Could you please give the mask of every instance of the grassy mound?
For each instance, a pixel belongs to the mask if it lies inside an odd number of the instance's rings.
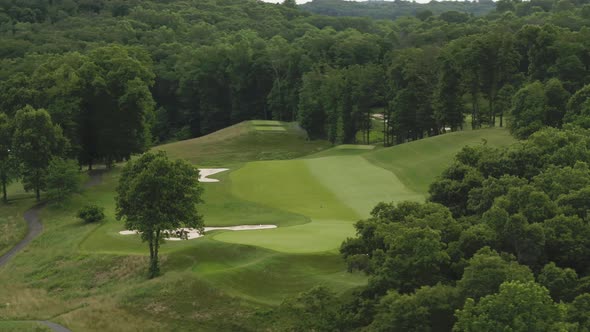
[[[225,166],[230,164],[258,160],[277,160],[297,158],[328,148],[330,144],[325,141],[309,141],[305,132],[295,123],[287,123],[275,121],[266,121],[258,120],[243,122],[202,137],[159,146],[154,149],[166,151],[172,158],[182,158],[201,166]]]
[[[478,130],[469,130],[445,134],[374,151],[363,155],[368,160],[372,163],[395,173],[402,182],[413,191],[421,193],[427,193],[429,184],[451,163],[456,153],[460,151],[466,145],[486,144],[493,147],[508,146],[516,141],[506,129],[497,127]]]

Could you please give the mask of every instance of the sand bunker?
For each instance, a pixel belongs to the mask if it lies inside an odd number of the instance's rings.
[[[167,240],[175,241],[196,239],[205,235],[196,230],[192,228],[180,228],[170,232],[170,236]],[[240,226],[218,227],[205,227],[204,232],[219,230],[244,231],[249,230],[254,230],[273,229],[278,227],[275,225],[238,225]],[[124,235],[131,235],[138,234],[138,231],[129,230],[119,231],[119,234]]]
[[[211,168],[213,169],[200,168],[199,171],[200,176],[199,177],[199,182],[208,182],[206,183],[215,182],[219,182],[219,180],[217,179],[211,179],[207,177],[221,172],[223,172],[228,170],[230,169],[224,168]]]

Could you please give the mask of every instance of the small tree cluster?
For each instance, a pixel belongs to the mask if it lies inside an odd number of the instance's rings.
[[[78,218],[82,220],[86,223],[94,223],[102,221],[105,217],[104,210],[104,208],[96,205],[86,205],[78,211],[77,216]]]
[[[46,110],[27,106],[17,111],[13,118],[9,118],[6,114],[0,112],[0,184],[2,188],[2,198],[4,202],[8,202],[7,185],[14,180],[20,180],[26,191],[33,191],[38,201],[40,200],[42,191],[46,191],[48,199],[60,201],[74,193],[80,191],[83,177],[79,170],[78,163],[67,159],[70,151],[69,141],[64,137],[61,127],[53,123],[52,118]]]

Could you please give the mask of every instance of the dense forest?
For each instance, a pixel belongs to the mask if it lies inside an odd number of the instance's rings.
[[[417,3],[413,1],[389,1],[385,0],[359,1],[329,0],[314,0],[300,6],[306,10],[318,14],[333,16],[351,16],[370,17],[374,19],[395,19],[404,16],[417,16],[439,15],[445,12],[453,11],[480,16],[488,14],[496,8],[494,1],[434,1],[427,3]]]
[[[247,119],[298,120],[311,137],[346,143],[356,142],[358,131],[368,131],[371,125],[370,116],[375,108],[384,109],[386,126],[386,146],[462,128],[466,114],[473,128],[504,123],[503,115],[511,110],[513,131],[522,138],[544,125],[559,126],[564,122],[575,122],[583,107],[578,101],[584,94],[590,62],[588,54],[590,5],[568,1],[499,2],[495,12],[483,17],[475,17],[454,10],[435,16],[402,17],[395,21],[313,15],[301,10],[291,0],[277,6],[256,1],[5,1],[0,2],[0,109],[10,116],[27,105],[37,109],[46,109],[71,144],[70,153],[83,164],[104,161],[122,160],[156,142],[200,136]]]
[[[281,306],[281,325],[297,331],[373,330],[388,331],[496,331],[509,325],[514,331],[590,331],[590,227],[588,220],[590,185],[590,1],[586,0],[499,1],[486,16],[481,9],[492,4],[434,4],[410,10],[394,20],[322,16],[303,10],[290,1],[275,5],[253,0],[169,0],[165,1],[113,0],[0,0],[0,178],[4,187],[12,178],[22,179],[26,189],[38,192],[47,187],[46,173],[54,155],[77,160],[81,166],[122,161],[161,142],[201,136],[248,119],[298,121],[312,139],[324,139],[334,143],[357,143],[358,133],[371,130],[373,113],[383,113],[384,145],[398,144],[452,131],[507,125],[520,143],[502,150],[483,146],[465,148],[431,188],[428,203],[378,204],[370,218],[356,223],[357,237],[345,241],[340,250],[351,271],[360,270],[370,276],[367,287],[339,299],[321,286]],[[525,303],[526,313],[515,310],[511,303]]]

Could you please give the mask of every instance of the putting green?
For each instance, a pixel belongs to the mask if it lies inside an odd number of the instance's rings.
[[[279,132],[286,132],[286,130],[284,127],[276,126],[254,126],[255,130],[260,131]]]
[[[345,238],[354,234],[353,222],[369,215],[370,210],[380,201],[423,200],[423,196],[406,188],[394,174],[382,168],[377,167],[359,156],[338,156],[332,157],[287,161],[276,161],[249,163],[244,167],[230,175],[233,194],[239,198],[310,217],[313,222],[306,224],[263,231],[233,232],[224,232],[213,236],[216,240],[235,243],[259,246],[282,252],[304,253],[333,250],[338,247]]]
[[[254,120],[249,122],[255,126],[280,126],[285,124],[279,121],[267,120]]]
[[[341,156],[310,159],[304,161],[318,182],[331,190],[341,202],[355,210],[356,214],[363,218],[369,216],[372,209],[377,203],[407,200],[424,201],[424,196],[408,189],[395,174],[372,164],[360,156]]]

